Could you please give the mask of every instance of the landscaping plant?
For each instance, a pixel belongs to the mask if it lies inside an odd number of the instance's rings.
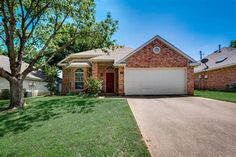
[[[89,96],[97,96],[101,93],[102,89],[102,81],[100,81],[92,77],[90,78],[86,81],[86,90]]]

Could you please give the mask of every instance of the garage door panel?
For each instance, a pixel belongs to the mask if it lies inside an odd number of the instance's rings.
[[[171,68],[145,69],[125,68],[125,75],[124,79],[125,87],[125,94],[128,95],[169,95],[182,94],[186,94],[186,70],[183,68]]]

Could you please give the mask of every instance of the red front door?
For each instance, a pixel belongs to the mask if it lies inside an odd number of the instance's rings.
[[[114,93],[114,73],[106,73],[106,93]]]

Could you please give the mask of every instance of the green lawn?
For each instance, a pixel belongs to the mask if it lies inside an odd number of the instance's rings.
[[[145,145],[130,109],[125,99],[96,99],[82,98],[75,96],[66,96],[64,97],[40,97],[27,99],[27,105],[25,109],[12,112],[0,112],[0,156],[45,156],[64,156],[68,157],[73,156],[91,157],[108,156],[132,156],[141,157],[150,156]],[[0,101],[0,109],[9,102],[6,101]]]
[[[197,96],[208,98],[220,100],[232,102],[236,102],[236,92],[232,92],[216,91],[200,90],[195,90],[194,95]]]

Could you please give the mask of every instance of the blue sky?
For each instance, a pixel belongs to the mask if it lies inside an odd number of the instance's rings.
[[[97,7],[97,16],[98,20],[104,19],[109,10],[112,14],[113,18],[119,20],[119,31],[114,35],[114,39],[117,39],[119,44],[131,47],[136,48],[157,34],[161,36],[192,57],[198,60],[199,58],[199,51],[202,50],[206,55],[217,49],[219,44],[223,46],[228,46],[231,40],[236,38],[236,0],[95,0]]]

